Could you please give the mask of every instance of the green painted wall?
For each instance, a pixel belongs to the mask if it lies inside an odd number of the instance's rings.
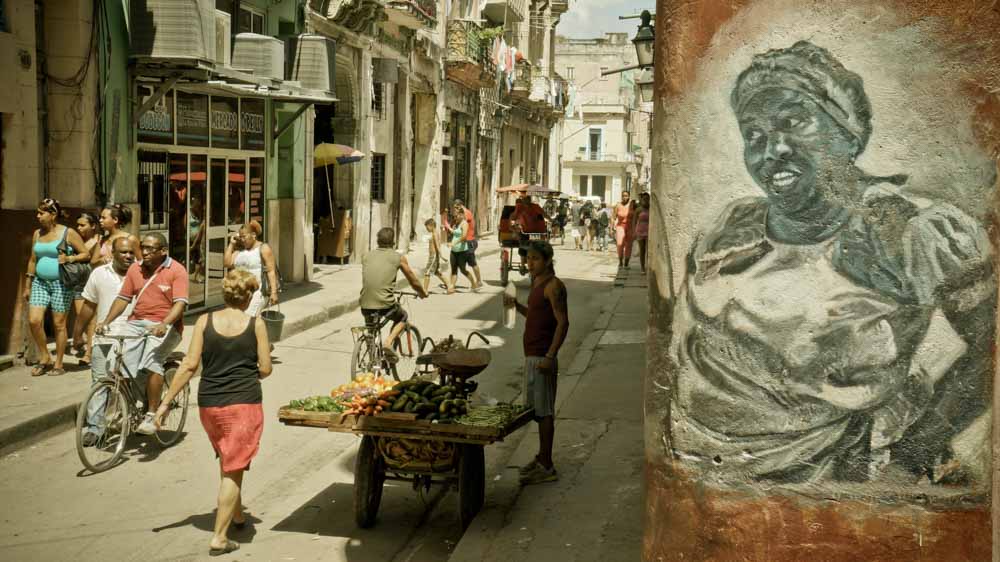
[[[129,40],[127,24],[127,0],[103,3],[107,25],[99,42],[100,80],[101,96],[104,101],[104,106],[100,121],[102,143],[101,166],[101,177],[97,195],[99,200],[106,199],[118,202],[133,202],[137,200],[134,177],[134,156],[130,148],[130,140],[133,133],[131,123],[132,115],[129,92],[128,69]]]

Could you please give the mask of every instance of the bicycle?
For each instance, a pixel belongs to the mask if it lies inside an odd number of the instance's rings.
[[[93,385],[78,410],[76,422],[76,446],[79,457],[85,467],[95,473],[104,471],[118,464],[125,450],[125,443],[135,427],[141,423],[146,413],[144,406],[146,395],[145,388],[136,388],[135,379],[122,374],[125,341],[148,338],[147,334],[139,336],[105,335],[95,337],[112,341],[111,362],[107,375]],[[172,401],[161,426],[154,435],[163,448],[169,447],[177,442],[185,425],[189,401],[190,388],[186,386]],[[84,446],[84,437],[90,426],[87,421],[92,412],[102,419],[104,427],[93,446]],[[164,365],[164,381],[161,399],[166,395],[178,366],[177,361],[167,361]]]
[[[420,332],[411,322],[407,321],[404,330],[393,343],[392,349],[396,356],[396,361],[391,361],[387,358],[382,345],[382,329],[392,321],[385,314],[373,319],[365,318],[365,326],[352,327],[351,331],[354,342],[351,361],[351,376],[353,380],[359,373],[371,372],[378,376],[389,374],[397,381],[401,381],[399,372],[414,374],[417,370],[417,359],[420,355],[424,346]],[[406,292],[395,292],[395,306],[402,306],[403,296],[420,297],[416,293]]]

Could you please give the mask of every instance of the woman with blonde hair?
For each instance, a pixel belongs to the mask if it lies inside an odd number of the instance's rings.
[[[209,554],[215,556],[238,550],[239,544],[226,538],[230,523],[241,529],[247,522],[242,508],[241,491],[244,474],[258,450],[263,427],[262,394],[260,380],[270,375],[272,371],[268,338],[263,320],[259,318],[248,318],[246,312],[259,285],[255,277],[248,271],[236,269],[227,274],[223,282],[225,309],[203,315],[197,321],[189,350],[155,416],[155,424],[159,427],[166,412],[166,407],[183,388],[201,364],[202,372],[198,393],[200,419],[219,461],[221,478],[215,524]]]
[[[278,303],[278,293],[277,272],[274,253],[269,245],[259,240],[262,230],[261,225],[256,221],[252,220],[241,227],[238,234],[233,235],[225,250],[224,259],[224,266],[229,269],[242,269],[251,273],[258,282],[259,288],[254,294],[246,313],[254,317],[258,316],[264,306],[264,298],[262,289],[266,289],[268,296],[267,305],[274,305]]]

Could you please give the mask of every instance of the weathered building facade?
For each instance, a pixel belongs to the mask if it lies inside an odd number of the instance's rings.
[[[564,157],[562,168],[562,183],[564,192],[582,196],[598,196],[607,203],[618,201],[622,191],[644,191],[649,180],[648,137],[649,114],[640,108],[641,103],[635,82],[636,70],[603,76],[601,72],[631,67],[637,63],[635,50],[626,33],[608,33],[603,38],[587,39],[558,38],[555,47],[557,70],[569,83],[568,105],[563,126],[565,133],[560,140]]]
[[[659,0],[657,7],[656,87],[649,368],[646,398],[647,494],[644,559],[650,562],[673,560],[996,560],[994,391],[997,285],[996,199],[1000,158],[1000,11],[973,1],[868,2],[863,0],[718,2]]]
[[[527,52],[540,67],[551,53],[546,46],[565,3],[449,2],[442,0],[75,0],[67,2],[4,1],[0,29],[0,67],[20,85],[0,92],[0,221],[9,240],[17,241],[11,267],[0,276],[0,354],[20,351],[23,344],[23,264],[27,262],[36,204],[43,196],[61,200],[74,221],[78,213],[109,203],[125,203],[134,211],[133,231],[164,233],[172,256],[185,263],[191,275],[192,311],[220,304],[225,239],[249,219],[260,221],[286,281],[308,280],[313,270],[317,228],[323,224],[341,226],[340,257],[356,262],[373,246],[374,233],[386,225],[397,231],[397,247],[404,250],[423,232],[423,220],[437,216],[456,197],[475,211],[482,233],[494,228],[492,207],[502,168],[515,183],[557,160],[543,151],[556,119],[549,71],[542,72],[532,114],[503,113],[513,74],[499,70],[500,36],[508,29],[511,43],[523,34]],[[363,159],[352,164],[317,166],[313,151],[321,142],[357,148]],[[520,15],[491,29],[483,16],[499,8]],[[509,122],[535,131],[533,140],[502,133]],[[502,167],[503,144],[517,144],[518,152]],[[529,18],[548,22],[543,32],[529,26]]]

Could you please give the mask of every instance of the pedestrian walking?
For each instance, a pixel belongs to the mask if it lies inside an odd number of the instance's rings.
[[[504,299],[506,306],[512,306],[525,317],[525,330],[523,340],[525,359],[524,379],[526,405],[534,408],[536,421],[539,427],[539,451],[534,460],[519,469],[519,480],[523,485],[554,481],[558,479],[552,456],[554,437],[555,400],[557,388],[558,366],[558,353],[566,338],[569,328],[567,291],[562,281],[556,277],[553,259],[554,253],[550,243],[542,241],[533,241],[528,245],[527,264],[532,280],[530,294],[526,305],[519,303],[516,298],[505,295]]]
[[[428,258],[423,275],[423,285],[425,292],[429,292],[431,277],[433,275],[438,277],[449,295],[455,292],[453,287],[449,283],[441,269],[441,263],[443,260],[440,250],[440,241],[436,221],[432,218],[425,221],[425,227],[430,235],[428,242],[429,246],[428,251]]]
[[[619,268],[628,268],[632,250],[633,239],[632,208],[630,197],[630,193],[623,190],[620,203],[615,206],[613,213],[615,222],[614,232],[619,262]]]
[[[86,283],[77,287],[74,291],[73,307],[76,319],[73,327],[72,348],[79,359],[79,366],[88,366],[91,360],[93,331],[95,326],[95,322],[83,322],[80,318],[84,302],[82,292]],[[92,256],[100,240],[99,231],[99,218],[92,212],[82,212],[78,218],[76,230],[83,241],[87,251],[88,256]]]
[[[471,267],[475,278],[475,283],[474,290],[478,290],[482,285],[482,278],[480,269],[477,262],[476,255],[478,248],[478,239],[476,233],[476,228],[475,219],[473,213],[466,207],[461,199],[455,199],[453,205],[463,216],[467,224],[466,240],[467,244],[466,266]]]
[[[78,322],[89,323],[94,319],[106,317],[121,291],[125,276],[135,259],[131,242],[127,237],[117,237],[112,244],[112,262],[97,267],[91,274],[82,292],[83,305],[78,317]],[[89,401],[86,427],[82,441],[83,447],[91,447],[97,443],[104,431],[104,409],[107,398],[106,394],[102,399]],[[91,341],[93,358],[91,365],[92,384],[96,384],[107,375],[107,363],[110,357],[112,344]],[[108,326],[108,331],[115,334],[124,333],[127,329],[127,319],[133,305],[129,304],[123,314]]]
[[[269,307],[278,304],[279,297],[278,292],[277,268],[273,251],[269,245],[259,240],[262,230],[261,226],[257,221],[253,220],[242,226],[237,234],[232,237],[224,252],[224,264],[227,269],[243,269],[251,273],[258,282],[258,288],[255,292],[246,313],[253,317],[257,317],[265,306],[264,292],[267,292],[266,303]]]
[[[183,314],[188,302],[188,273],[182,264],[168,256],[166,239],[160,232],[145,235],[141,243],[142,261],[131,265],[126,274],[121,291],[104,320],[96,327],[96,333],[101,334],[133,303],[133,308],[125,326],[125,335],[148,336],[125,342],[123,362],[131,376],[148,375],[146,383],[147,412],[143,421],[136,429],[137,434],[150,435],[155,433],[154,414],[160,403],[163,385],[164,361],[180,342],[183,328]]]
[[[30,333],[39,353],[39,362],[31,371],[32,376],[50,375],[57,376],[64,374],[63,361],[68,339],[66,320],[73,300],[73,287],[66,287],[60,277],[61,265],[68,263],[87,263],[90,256],[82,239],[76,231],[59,223],[62,213],[61,204],[54,199],[46,198],[39,203],[35,215],[40,227],[33,232],[32,249],[27,266],[26,276],[31,281],[25,286],[24,297],[29,302],[28,315]],[[56,344],[55,359],[49,354],[44,326],[45,310],[51,310]]]
[[[602,204],[596,220],[597,224],[597,241],[599,251],[603,253],[607,251],[608,247],[608,242],[610,234],[611,214],[610,210],[606,205]]]
[[[128,207],[120,204],[114,204],[102,209],[100,217],[100,227],[104,233],[100,240],[99,245],[91,257],[91,265],[95,267],[111,263],[112,259],[112,244],[118,237],[126,237],[133,246],[133,254],[138,258],[141,254],[140,241],[137,237],[124,230],[127,225],[131,223],[132,213]]]
[[[639,203],[636,210],[634,235],[639,247],[639,256],[642,275],[646,273],[646,264],[650,209],[650,197],[649,193],[641,193],[639,199]]]
[[[580,249],[587,251],[593,250],[594,230],[593,218],[594,210],[593,205],[590,201],[586,201],[581,208],[580,213],[580,221],[579,225],[581,234],[581,245]]]
[[[478,290],[478,286],[472,274],[467,270],[468,248],[467,236],[468,224],[462,212],[454,208],[451,219],[451,249],[450,254],[451,276],[451,289],[457,288],[458,272],[461,271],[463,275],[469,279],[472,291]]]
[[[209,544],[209,555],[216,556],[239,550],[239,543],[228,539],[228,527],[244,528],[247,521],[241,497],[245,472],[258,452],[263,428],[262,390],[260,381],[272,374],[272,366],[266,328],[261,317],[248,317],[247,310],[260,286],[255,276],[243,269],[233,269],[223,279],[223,298],[226,309],[203,315],[198,319],[188,352],[155,414],[155,427],[160,427],[168,405],[189,381],[200,365],[202,369],[198,392],[199,415],[203,426],[219,462],[221,479],[213,534]]]

